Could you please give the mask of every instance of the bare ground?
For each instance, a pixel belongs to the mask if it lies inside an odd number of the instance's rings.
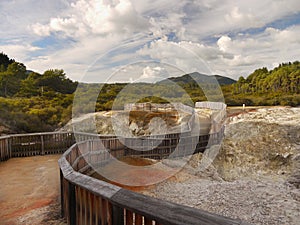
[[[0,164],[0,225],[9,225],[28,224],[32,225],[61,224],[65,224],[63,219],[60,218],[59,189],[59,170],[57,161],[61,155],[51,155],[49,156],[39,156],[23,158],[14,158]]]

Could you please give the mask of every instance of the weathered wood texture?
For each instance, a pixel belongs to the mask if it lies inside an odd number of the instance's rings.
[[[99,137],[99,135],[84,133],[59,132],[49,132],[47,133],[42,133],[20,134],[12,135],[0,137],[0,161],[4,161],[10,158],[15,157],[25,157],[38,155],[59,154],[63,153],[75,143],[78,142],[96,139],[101,139],[106,140],[115,136],[103,136]],[[112,145],[113,147],[117,149],[117,147]]]
[[[74,134],[67,132],[52,132],[50,133],[44,133],[22,134],[12,135],[8,136],[4,136],[0,138],[0,160],[3,161],[13,157],[23,157],[39,155],[56,154],[61,154],[67,150],[71,145],[75,143]]]
[[[203,101],[201,102],[196,102],[195,104],[195,108],[204,108],[216,110],[226,110],[227,105],[221,102],[213,102],[207,101]]]
[[[89,148],[94,149],[92,154],[98,155],[98,157],[106,157],[105,154],[118,158],[122,156],[132,155],[146,158],[159,159],[170,157],[178,157],[188,155],[195,153],[202,152],[209,146],[220,143],[222,140],[224,132],[224,126],[216,133],[198,136],[190,136],[190,133],[178,133],[135,138],[125,138],[113,136],[101,136],[93,134],[61,132],[43,133],[23,134],[13,135],[0,137],[0,161],[4,161],[14,157],[23,157],[39,155],[56,154],[61,154],[67,150],[74,143],[79,143],[78,147],[81,152],[88,148],[84,145],[90,144]],[[103,151],[100,155],[98,151]],[[88,140],[91,142],[84,142]],[[96,159],[98,161],[104,161]]]
[[[0,137],[0,161],[4,161],[9,159],[10,157],[11,159],[11,154],[10,141],[10,137],[8,136],[3,136],[5,137]]]
[[[78,172],[87,166],[90,159],[89,154],[97,150],[96,145],[98,143],[93,140],[73,145],[62,157],[59,161],[59,165],[61,170],[61,186],[63,215],[67,220],[70,225],[76,224],[79,225],[91,224],[136,225],[140,224],[189,225],[216,225],[239,224],[247,224],[240,220],[232,219],[200,210],[165,201],[163,201],[123,189],[117,186],[90,177]],[[77,221],[73,222],[75,217]],[[81,158],[82,162],[77,159]]]
[[[164,104],[146,103],[133,103],[129,104],[125,104],[124,109],[124,111],[145,111],[158,112],[173,111],[177,111],[179,110],[193,114],[192,113],[194,112],[194,108],[190,106],[185,105],[181,103]]]

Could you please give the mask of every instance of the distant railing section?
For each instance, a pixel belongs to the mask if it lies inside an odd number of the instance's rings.
[[[143,158],[147,158],[159,160],[167,158],[175,158],[182,157],[201,152],[204,152],[206,148],[220,144],[223,138],[224,129],[223,129],[218,133],[207,135],[190,137],[192,136],[185,136],[180,138],[176,135],[170,136],[164,139],[147,139],[127,138],[107,137],[105,138],[101,137],[94,139],[90,139],[86,141],[77,142],[77,144],[72,147],[73,151],[70,151],[69,154],[65,154],[68,161],[76,171],[84,172],[91,166],[96,168],[105,164],[112,158],[119,159],[126,156],[137,156]]]
[[[147,103],[135,103],[125,104],[124,109],[124,111],[143,111],[160,112],[169,111],[176,110],[174,111],[181,110],[191,114],[194,112],[194,108],[190,106],[185,105],[181,103],[163,104],[150,103],[146,102]]]
[[[196,102],[195,104],[195,108],[205,108],[215,110],[226,110],[226,106],[227,107],[225,103],[219,102],[212,102],[208,101],[204,101],[202,102]]]
[[[24,157],[40,155],[56,154],[60,154],[64,153],[67,149],[75,143],[75,138],[74,133],[70,132],[45,132],[47,133],[42,133],[20,134],[4,136],[0,137],[0,161],[4,161],[14,157]],[[97,135],[82,133],[76,133],[76,138],[81,141],[92,139],[98,137]]]
[[[200,152],[205,150],[206,146],[217,143],[222,139],[224,132],[224,125],[223,121],[226,116],[226,106],[224,103],[210,102],[197,102],[195,107],[216,109],[217,111],[213,113],[210,119],[211,127],[209,134],[202,134],[198,137],[193,137],[194,113],[195,113],[194,108],[185,105],[181,103],[165,104],[139,103],[125,105],[125,110],[163,110],[180,109],[186,112],[191,113],[192,117],[188,123],[188,130],[180,133],[173,133],[161,135],[157,135],[134,138],[125,138],[109,135],[103,136],[103,135],[75,132],[51,132],[45,133],[23,134],[4,136],[0,137],[0,161],[3,161],[13,157],[21,157],[52,154],[61,154],[74,143],[92,139],[112,139],[122,139],[122,142],[127,144],[122,146],[127,154],[139,155],[142,157],[148,157],[157,159],[166,157],[173,152],[176,145],[179,139],[182,140],[181,143],[186,143],[185,146],[194,146],[194,142],[198,142],[195,149],[195,152]],[[162,142],[157,148],[152,148],[154,142]],[[141,143],[146,143],[145,139],[149,142],[148,146],[141,145]],[[145,147],[154,149],[150,151],[144,151]]]
[[[185,155],[193,149],[193,153],[203,152],[205,148],[218,143],[222,140],[224,132],[224,127],[216,133],[198,136],[191,136],[189,132],[150,136],[145,136],[137,138],[130,138],[111,136],[105,136],[94,134],[83,133],[61,132],[38,133],[28,134],[19,134],[0,137],[0,161],[4,161],[14,157],[24,157],[40,155],[57,154],[62,154],[72,145],[77,142],[82,142],[88,140],[100,140],[101,144],[108,149],[115,150],[123,149],[123,155],[133,155],[146,158],[159,159],[166,158],[176,150],[174,157]]]
[[[0,137],[0,161],[4,161],[10,159],[12,157],[10,144],[10,140],[9,136],[3,136],[5,137]]]
[[[186,156],[197,153],[206,151],[204,150],[210,146],[220,144],[223,138],[225,126],[216,133],[198,136],[180,136],[166,137],[162,139],[136,139],[128,138],[124,139],[125,149],[124,156],[138,156],[144,158],[149,158],[159,160],[167,158],[174,157],[173,158]]]

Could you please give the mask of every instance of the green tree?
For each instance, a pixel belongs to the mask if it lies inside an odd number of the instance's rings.
[[[13,64],[11,63],[16,62],[12,59],[10,59],[7,55],[2,52],[0,54],[0,61],[1,69],[0,71],[3,72],[7,69],[8,65]]]
[[[22,63],[14,62],[10,64],[9,64],[6,71],[0,73],[0,96],[9,97],[14,95],[18,92],[20,88],[20,84],[22,79],[26,78],[26,68]]]
[[[15,77],[20,80],[25,79],[27,76],[26,70],[26,66],[24,64],[17,62],[13,62],[13,63],[8,65],[7,70],[7,72],[14,76]]]
[[[17,78],[11,74],[7,72],[3,72],[1,73],[0,74],[0,96],[7,97],[12,96],[16,93],[18,92],[20,85]]]
[[[33,72],[31,72],[26,79],[22,80],[21,83],[20,89],[17,95],[17,96],[22,97],[29,97],[36,96],[41,94],[41,91],[37,83],[38,80],[41,75],[37,73]]]
[[[76,89],[78,83],[71,80],[66,77],[66,75],[63,70],[55,69],[52,69],[45,71],[41,77],[39,79],[37,83],[39,87],[46,87],[46,89],[65,94],[69,94],[73,93]]]

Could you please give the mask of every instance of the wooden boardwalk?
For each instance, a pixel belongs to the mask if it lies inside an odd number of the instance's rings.
[[[193,208],[157,199],[127,190],[115,185],[82,175],[83,172],[88,174],[90,162],[94,161],[96,157],[94,154],[88,155],[93,152],[93,149],[88,149],[89,144],[83,142],[72,146],[63,156],[59,161],[61,172],[62,213],[67,218],[68,224],[107,224],[116,225],[120,224],[124,225],[149,224],[195,225],[211,225],[248,224],[240,220],[232,219]],[[80,157],[83,153],[86,157]]]

